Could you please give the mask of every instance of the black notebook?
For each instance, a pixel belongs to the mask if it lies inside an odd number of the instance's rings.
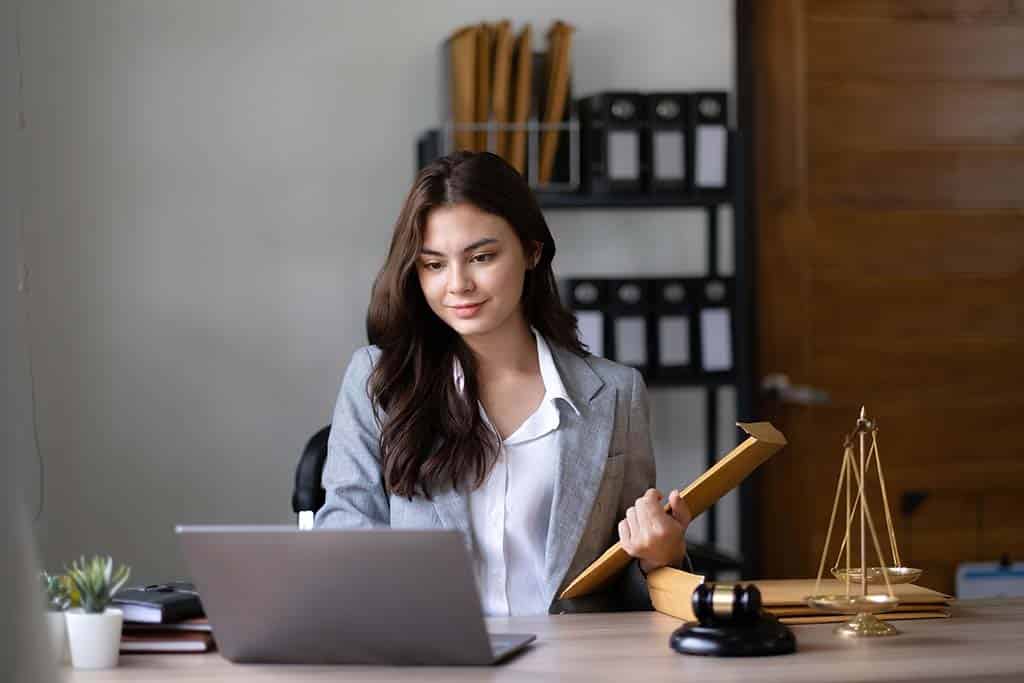
[[[127,589],[118,592],[113,599],[114,606],[122,610],[125,622],[158,623],[173,623],[193,618],[205,616],[198,594],[192,584],[181,582],[171,582]]]

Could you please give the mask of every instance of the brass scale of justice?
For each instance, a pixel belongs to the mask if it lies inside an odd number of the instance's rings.
[[[862,406],[855,429],[845,437],[842,462],[828,529],[815,584],[814,594],[807,598],[807,605],[824,612],[854,615],[834,630],[838,635],[849,637],[868,637],[894,635],[899,630],[874,615],[893,610],[900,602],[891,589],[894,584],[913,583],[921,576],[922,570],[903,566],[900,557],[887,498],[882,462],[878,449],[877,424],[868,419]],[[845,592],[821,593],[822,577],[840,502],[845,488],[845,531],[831,574],[843,583]],[[887,566],[871,514],[865,486],[873,464],[877,475],[890,546],[892,564]],[[859,532],[859,565],[854,565],[851,559],[852,531]],[[866,535],[869,531],[878,566],[868,566]],[[870,592],[870,586],[883,586],[886,592]]]

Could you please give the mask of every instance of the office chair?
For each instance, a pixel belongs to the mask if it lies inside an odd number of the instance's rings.
[[[298,525],[300,529],[312,529],[315,514],[325,502],[325,492],[321,485],[322,473],[327,455],[327,446],[331,425],[329,424],[315,433],[306,443],[296,467],[292,497],[292,509],[298,516]]]

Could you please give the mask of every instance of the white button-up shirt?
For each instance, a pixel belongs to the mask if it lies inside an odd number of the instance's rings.
[[[559,399],[579,416],[565,389],[546,341],[540,333],[531,328],[536,340],[540,371],[545,393],[538,407],[515,432],[503,440],[497,459],[483,485],[469,494],[470,524],[476,551],[474,561],[477,584],[485,616],[499,616],[546,614],[549,607],[545,593],[545,553],[559,448],[557,431],[561,420]],[[461,391],[463,381],[462,367],[455,359],[455,382]],[[480,405],[481,416],[491,425],[484,408]]]

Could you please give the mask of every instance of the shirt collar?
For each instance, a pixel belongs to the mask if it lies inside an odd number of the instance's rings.
[[[544,336],[531,326],[531,331],[536,341],[539,365],[542,381],[545,387],[545,394],[541,402],[550,402],[554,404],[556,399],[562,398],[578,416],[579,411],[569,396],[554,361],[551,350]],[[453,364],[453,378],[459,392],[463,392],[464,384],[464,373],[459,359],[455,356]]]
[[[545,396],[543,400],[554,403],[555,399],[562,398],[578,416],[579,411],[567,393],[555,363],[549,346],[545,338],[535,328],[530,327],[537,342],[538,357],[541,375],[545,388]]]

